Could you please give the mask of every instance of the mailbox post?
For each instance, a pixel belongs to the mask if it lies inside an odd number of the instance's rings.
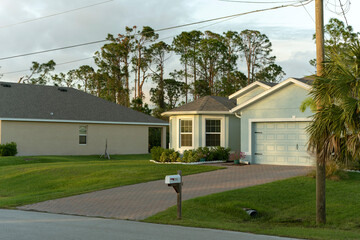
[[[166,184],[173,187],[177,194],[177,210],[178,208],[177,215],[178,219],[181,219],[181,212],[182,192],[182,174],[181,170],[178,170],[178,174],[176,175],[167,175],[165,178],[165,184]]]

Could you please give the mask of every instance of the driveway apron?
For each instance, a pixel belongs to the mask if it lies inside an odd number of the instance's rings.
[[[110,218],[136,220],[141,220],[166,209],[176,204],[177,198],[176,194],[172,187],[168,187],[163,180],[155,181],[125,186],[104,190],[63,198],[18,207],[18,209],[55,213]],[[225,169],[209,172],[191,175],[183,177],[183,200],[187,200],[193,198],[234,189],[242,188],[297,176],[304,175],[310,171],[310,167],[288,166],[260,165],[247,165],[245,166],[230,166]]]

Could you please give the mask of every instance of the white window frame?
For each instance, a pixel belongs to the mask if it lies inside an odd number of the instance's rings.
[[[87,145],[88,141],[88,125],[80,125],[78,129],[79,133],[78,131],[79,137],[79,142],[78,140],[79,145],[83,145],[81,146]],[[84,144],[85,143],[80,143],[80,138],[81,136],[85,136],[86,138],[86,143]],[[80,129],[81,127],[85,127],[86,129],[86,133],[84,134],[80,133]]]
[[[180,151],[181,149],[181,153],[184,149],[185,150],[193,149],[194,147],[194,117],[180,117],[178,118],[177,119],[177,125],[178,141],[178,145]],[[192,122],[192,132],[190,133],[184,133],[187,134],[192,134],[192,146],[181,146],[181,121],[184,120],[191,120]]]
[[[220,146],[222,147],[226,147],[225,144],[225,116],[217,116],[205,115],[203,116],[202,117],[202,147],[205,147],[206,145],[206,120],[220,120]]]

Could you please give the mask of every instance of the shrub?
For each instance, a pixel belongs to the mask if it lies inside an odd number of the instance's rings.
[[[10,142],[12,143],[0,144],[0,156],[14,156],[18,153],[17,150],[17,144],[14,142]]]
[[[199,157],[195,150],[185,150],[183,155],[182,162],[188,162],[186,163],[195,162],[199,161],[200,158]]]
[[[173,162],[180,161],[180,156],[179,158],[180,154],[177,152],[176,152],[172,149],[164,149],[164,150],[161,155],[159,161],[162,162]]]
[[[168,157],[165,151],[163,152],[162,153],[159,160],[161,162],[167,162]]]
[[[246,155],[244,152],[239,151],[235,151],[235,152],[229,155],[229,160],[234,161],[234,160],[238,160],[245,159]]]
[[[210,154],[210,149],[207,147],[199,147],[196,151],[197,156],[199,159],[204,158],[205,158],[206,161],[208,161],[208,158]]]
[[[332,180],[339,180],[348,178],[348,174],[342,169],[340,165],[333,160],[327,160],[326,163],[326,178]],[[315,178],[316,178],[316,170],[312,170],[308,175],[309,176]]]
[[[179,162],[181,161],[180,156],[180,154],[179,153],[174,151],[174,152],[170,154],[169,158],[170,162]]]
[[[162,154],[165,150],[164,148],[157,146],[155,148],[154,146],[151,150],[151,155],[152,159],[156,161],[160,161],[160,158]]]
[[[211,151],[213,153],[211,157],[213,161],[214,160],[223,160],[228,161],[229,159],[230,152],[230,148],[226,148],[218,146],[219,147],[212,148]]]

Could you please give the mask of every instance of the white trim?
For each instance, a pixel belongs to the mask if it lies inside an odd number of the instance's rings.
[[[221,127],[220,131],[220,146],[222,147],[226,147],[225,144],[225,117],[223,116],[213,116],[206,115],[202,116],[202,147],[205,147],[206,145],[206,120],[220,120]]]
[[[79,145],[82,146],[86,146],[88,142],[88,125],[79,125]],[[80,143],[80,136],[85,136],[86,142],[85,144]],[[80,129],[81,127],[85,127],[86,129],[86,133],[84,134],[80,133]]]
[[[194,135],[195,131],[194,130],[195,124],[195,120],[194,116],[181,116],[177,118],[176,119],[176,124],[177,140],[178,140],[176,148],[182,153],[183,151],[193,149],[194,147],[195,142]],[[180,122],[182,120],[192,120],[192,146],[190,146],[182,147],[181,144]]]
[[[252,147],[253,149],[252,142],[252,125],[253,123],[262,122],[311,122],[311,118],[295,118],[291,117],[293,118],[267,118],[249,119],[248,122],[249,126],[248,127],[248,149],[249,147],[247,154],[245,155],[250,156],[250,160],[252,161]]]
[[[230,110],[230,112],[234,113],[235,112],[251,104],[256,101],[261,99],[279,89],[288,85],[292,83],[304,88],[307,90],[308,90],[312,87],[311,86],[295,79],[291,78],[288,79],[278,84],[262,93],[256,96],[241,104]]]
[[[165,112],[160,115],[163,116],[180,115],[198,115],[203,114],[214,115],[229,114],[233,115],[234,114],[229,111],[176,111],[172,112]]]
[[[272,87],[258,81],[256,81],[251,84],[232,94],[228,97],[230,99],[239,97],[239,96],[244,94],[249,91],[250,91],[257,86],[259,86],[265,88],[266,90],[271,88]]]
[[[135,122],[117,122],[97,121],[77,120],[69,120],[49,119],[35,119],[15,118],[0,118],[0,122],[1,120],[6,121],[12,121],[31,122],[50,122],[69,123],[75,123],[94,124],[103,124],[122,125],[140,125],[159,126],[167,126],[170,124],[168,123],[155,123]]]

